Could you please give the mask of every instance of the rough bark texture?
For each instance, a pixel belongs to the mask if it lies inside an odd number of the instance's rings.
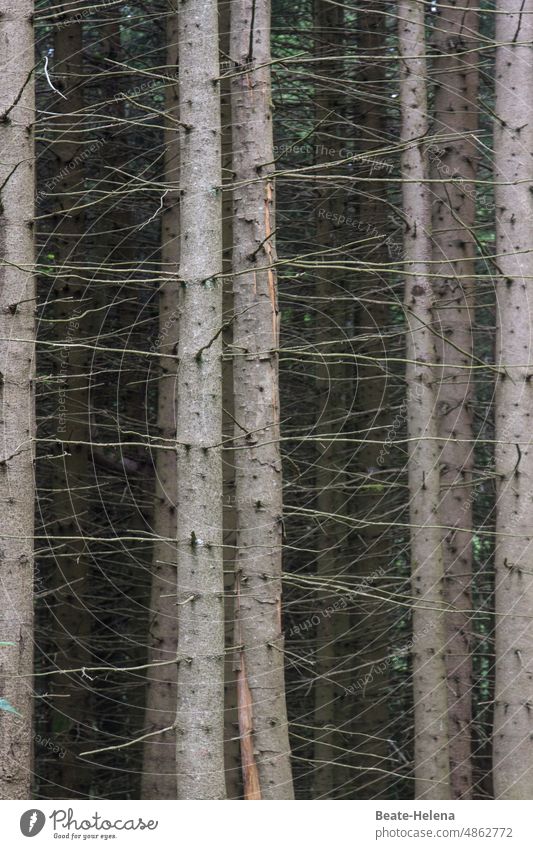
[[[437,353],[442,366],[438,400],[439,434],[444,438],[440,448],[441,484],[440,524],[449,529],[442,535],[445,572],[445,600],[454,611],[446,616],[446,657],[452,798],[472,798],[471,728],[472,716],[471,594],[472,572],[472,532],[461,530],[472,528],[472,471],[473,459],[472,428],[473,376],[470,370],[473,347],[472,327],[474,306],[474,282],[476,247],[472,229],[475,223],[475,185],[450,182],[448,178],[474,180],[476,175],[476,150],[474,134],[478,125],[478,55],[473,49],[478,26],[475,4],[469,0],[459,8],[444,6],[435,19],[435,34],[432,41],[437,53],[433,66],[435,85],[435,142],[432,149],[432,176],[441,182],[433,185],[433,253],[438,324]]]
[[[508,0],[497,5],[496,116],[494,131],[495,161],[496,251],[502,276],[497,283],[497,329],[496,362],[500,369],[496,393],[496,441],[497,518],[496,571],[496,664],[493,769],[495,797],[502,799],[533,799],[533,717],[532,713],[533,645],[533,576],[531,568],[531,553],[533,518],[533,452],[530,443],[533,408],[531,373],[533,312],[531,301],[533,262],[531,240],[533,161],[533,125],[530,93],[533,89],[533,3]]]
[[[224,730],[224,616],[221,443],[222,439],[222,381],[221,358],[222,300],[221,261],[222,257],[221,212],[220,119],[217,0],[181,0],[178,10],[180,56],[179,103],[182,126],[181,166],[180,312],[178,326],[177,429],[178,478],[177,511],[179,628],[178,637],[177,755],[178,799],[217,799],[225,797],[223,748]]]
[[[242,760],[246,798],[291,799],[293,794],[285,698],[281,604],[282,479],[279,435],[278,361],[279,327],[275,269],[274,209],[272,164],[273,154],[270,73],[270,3],[266,0],[235,0],[231,5],[231,34],[230,49],[235,75],[232,79],[232,100],[234,195],[233,242],[234,312],[235,496],[237,529],[236,552],[236,626],[242,648],[237,654],[236,663]]]
[[[415,796],[422,799],[445,799],[450,798],[446,677],[444,650],[443,582],[444,574],[441,534],[437,527],[440,491],[439,458],[435,409],[436,393],[434,368],[436,354],[432,325],[434,321],[433,299],[428,266],[431,256],[431,211],[425,138],[428,132],[424,19],[424,6],[415,0],[401,0],[399,8],[400,91],[402,123],[402,188],[405,225],[404,249],[405,269],[406,359],[407,407],[409,446],[408,471],[410,503],[412,592],[413,596],[413,647],[412,651],[414,700]]]
[[[175,542],[168,542],[176,539],[176,510],[177,488],[175,457],[171,451],[163,450],[157,453],[154,512],[154,533],[157,540],[153,548],[152,580],[149,621],[149,662],[166,664],[151,668],[148,673],[146,700],[146,724],[148,732],[171,727],[175,720],[176,690],[176,665],[167,663],[177,654],[178,625],[176,600],[177,550]],[[159,294],[159,328],[157,346],[160,353],[169,356],[161,357],[158,389],[158,426],[160,438],[172,441],[176,436],[176,405],[175,392],[177,368],[175,359],[170,358],[177,354],[179,234],[179,136],[176,122],[178,118],[178,91],[176,85],[168,84],[165,93],[165,107],[168,123],[164,138],[166,195],[163,208],[161,256],[163,279]],[[176,756],[174,731],[166,731],[160,735],[150,738],[144,745],[142,797],[150,799],[176,799]],[[178,26],[176,5],[173,1],[167,21],[167,38],[166,75],[176,74],[178,65]]]
[[[30,795],[32,765],[33,567],[34,499],[34,323],[35,301],[33,218],[34,214],[34,175],[33,156],[34,90],[32,72],[34,66],[33,1],[21,0],[16,4],[2,0],[0,4],[0,36],[2,63],[2,84],[0,94],[0,147],[2,152],[0,164],[0,244],[3,261],[0,267],[0,608],[0,640],[13,644],[0,647],[0,696],[21,715],[0,709],[0,799],[27,799]]]

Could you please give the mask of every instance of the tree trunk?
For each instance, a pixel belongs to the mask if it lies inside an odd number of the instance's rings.
[[[435,132],[437,147],[433,146],[433,178],[444,181],[433,185],[433,253],[438,326],[437,353],[442,366],[438,398],[439,434],[443,439],[440,456],[441,482],[440,524],[448,529],[443,533],[443,551],[445,572],[445,601],[454,612],[446,615],[446,661],[452,798],[472,798],[471,734],[472,712],[472,647],[471,634],[472,532],[460,530],[472,528],[472,491],[471,484],[473,460],[472,427],[473,377],[470,371],[473,349],[472,327],[474,307],[474,284],[476,245],[473,235],[475,223],[475,183],[450,183],[447,178],[474,180],[476,173],[475,133],[478,125],[477,100],[478,88],[477,53],[472,50],[477,27],[477,11],[472,0],[460,7],[443,7],[436,18],[433,44],[437,52],[433,65],[435,84]]]
[[[0,101],[1,122],[0,201],[0,236],[3,261],[0,268],[0,480],[2,505],[0,509],[0,607],[2,611],[0,640],[10,645],[0,646],[0,674],[2,706],[0,710],[0,799],[29,799],[32,768],[33,576],[34,490],[34,395],[35,297],[33,221],[34,215],[34,87],[32,73],[34,65],[33,2],[21,0],[16,4],[2,0],[0,4],[0,31],[3,67]]]
[[[533,314],[531,303],[531,279],[533,272],[531,221],[533,214],[532,181],[533,124],[529,94],[533,88],[533,5],[532,1],[504,0],[497,5],[496,28],[496,116],[494,134],[495,164],[496,250],[501,276],[497,286],[497,329],[496,362],[500,369],[496,392],[496,427],[497,533],[495,563],[496,599],[496,662],[493,770],[496,799],[533,799],[533,718],[531,711],[533,648],[533,578],[530,553],[533,523],[533,451],[530,446],[531,420],[533,409],[531,371],[526,365],[531,362]]]
[[[445,799],[450,798],[446,677],[444,650],[443,582],[444,572],[441,537],[438,527],[438,508],[440,496],[439,455],[435,410],[436,394],[434,368],[436,354],[432,326],[434,322],[433,299],[428,264],[431,259],[431,212],[425,139],[428,132],[424,19],[424,6],[415,0],[401,0],[398,7],[399,22],[400,88],[402,123],[402,187],[405,228],[404,246],[406,335],[407,424],[409,441],[408,472],[410,502],[412,591],[413,597],[413,630],[414,750],[415,796],[422,799]]]
[[[284,679],[283,642],[281,614],[282,474],[279,439],[278,357],[279,323],[275,266],[273,160],[270,65],[270,3],[266,0],[235,0],[231,5],[231,30],[230,51],[233,62],[232,97],[234,197],[233,237],[234,313],[234,372],[236,543],[236,645],[241,646],[236,658],[241,753],[245,799],[293,799]]]
[[[171,451],[162,450],[157,453],[154,510],[154,532],[156,539],[153,550],[153,567],[149,621],[149,662],[166,664],[149,668],[147,679],[146,706],[146,724],[148,732],[168,728],[174,724],[176,699],[176,666],[168,663],[177,655],[177,611],[175,591],[177,568],[177,544],[167,541],[176,539],[176,511],[177,487],[175,457]],[[160,378],[158,384],[158,431],[161,439],[174,440],[176,435],[176,416],[175,387],[177,371],[176,362],[177,336],[179,284],[177,278],[179,259],[179,169],[178,96],[177,85],[168,84],[165,91],[165,108],[168,120],[164,138],[165,150],[165,181],[168,193],[164,199],[161,248],[162,280],[159,295],[159,317],[158,350],[163,356],[160,362]],[[146,799],[176,799],[176,743],[174,731],[167,731],[144,742],[142,797]],[[174,2],[167,20],[167,52],[165,74],[176,74],[178,65],[178,22]]]
[[[224,734],[224,615],[221,446],[222,438],[222,380],[221,357],[222,299],[221,261],[222,255],[221,210],[220,119],[217,0],[183,0],[178,15],[180,52],[179,101],[182,130],[181,177],[180,311],[178,326],[177,433],[178,482],[177,508],[179,630],[178,634],[177,757],[178,799],[216,799],[225,797],[223,744]]]

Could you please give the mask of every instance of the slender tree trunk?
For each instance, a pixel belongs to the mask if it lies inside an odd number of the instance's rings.
[[[533,623],[533,575],[531,567],[531,553],[533,518],[533,452],[530,446],[531,422],[533,410],[531,371],[533,312],[531,301],[533,262],[531,222],[533,211],[532,181],[533,119],[530,93],[533,89],[533,5],[531,1],[503,0],[497,5],[496,28],[496,94],[494,140],[495,160],[496,250],[501,276],[497,286],[497,325],[496,362],[500,369],[496,392],[496,431],[497,533],[495,565],[496,595],[496,664],[493,767],[495,797],[499,799],[533,799],[533,728],[532,703]]]
[[[0,712],[0,799],[27,799],[30,795],[32,766],[33,575],[34,491],[34,393],[35,297],[33,224],[34,212],[34,88],[32,70],[34,66],[33,2],[22,0],[16,4],[2,0],[0,4],[0,30],[2,65],[0,144],[0,241],[3,260],[0,270],[0,576],[1,641],[10,644],[0,647],[1,698],[6,701]],[[8,705],[20,715],[7,710]]]
[[[451,788],[453,798],[472,798],[471,732],[472,714],[471,594],[472,572],[472,531],[472,517],[471,481],[473,460],[472,429],[473,377],[469,370],[473,351],[472,327],[474,306],[474,284],[476,245],[473,235],[475,223],[475,185],[470,182],[463,185],[446,181],[448,177],[474,180],[476,173],[476,151],[474,135],[478,125],[478,55],[472,49],[477,31],[477,4],[468,0],[460,7],[444,6],[435,20],[434,46],[437,52],[433,65],[435,85],[435,131],[438,147],[433,149],[433,177],[443,181],[433,185],[433,250],[437,316],[439,321],[438,356],[442,366],[438,400],[439,434],[444,438],[441,447],[441,486],[440,525],[453,529],[444,532],[445,600],[454,612],[446,616],[446,662],[449,711]]]
[[[178,799],[216,799],[225,797],[224,756],[224,615],[221,446],[222,436],[222,375],[221,362],[222,290],[221,271],[222,249],[221,212],[220,119],[217,0],[183,0],[179,10],[180,77],[179,107],[183,130],[181,152],[181,179],[180,310],[178,331],[177,426],[178,482],[177,506],[179,636],[178,640],[177,755]]]
[[[234,316],[235,490],[237,531],[236,548],[236,644],[242,646],[236,660],[240,733],[245,799],[291,799],[293,794],[285,696],[281,610],[282,474],[279,439],[278,359],[279,327],[275,266],[273,160],[270,66],[270,2],[266,0],[235,0],[231,5],[231,57],[235,66],[232,81],[233,168],[235,181],[233,231]]]
[[[402,123],[402,187],[405,224],[404,252],[406,280],[404,306],[407,320],[406,353],[407,408],[409,445],[408,472],[410,503],[413,612],[413,670],[415,761],[415,795],[423,799],[445,799],[450,797],[445,656],[444,652],[445,636],[443,609],[443,588],[444,570],[441,537],[438,527],[438,508],[440,495],[439,454],[435,408],[436,392],[434,371],[431,364],[437,362],[432,326],[434,322],[433,299],[428,264],[431,258],[431,212],[425,137],[428,133],[424,17],[424,6],[416,0],[400,0],[398,11],[399,18],[400,88]]]
[[[177,655],[177,610],[175,592],[177,568],[177,544],[168,541],[176,539],[176,511],[177,487],[175,457],[171,451],[161,449],[156,456],[156,468],[154,514],[154,532],[156,539],[153,550],[153,569],[149,621],[149,663],[166,663],[149,669],[146,696],[146,724],[149,732],[174,725],[176,698],[176,666],[168,663]],[[172,440],[176,434],[175,386],[177,373],[176,360],[171,358],[177,351],[179,235],[179,199],[178,192],[179,170],[178,101],[177,85],[166,86],[166,113],[169,119],[165,135],[165,182],[168,190],[163,207],[161,260],[163,281],[159,293],[159,319],[158,350],[163,356],[160,363],[161,374],[158,385],[158,431],[161,439]],[[172,729],[150,739],[144,745],[142,797],[154,799],[176,799],[176,752],[175,733]],[[178,65],[178,22],[174,1],[167,20],[167,52],[165,74],[176,74]]]

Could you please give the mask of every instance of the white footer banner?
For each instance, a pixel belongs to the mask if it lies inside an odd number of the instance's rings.
[[[533,849],[532,801],[420,802],[313,801],[260,803],[181,801],[8,801],[0,802],[2,846],[34,848],[77,844],[120,847],[185,847],[189,849],[234,849],[245,846],[249,849],[327,849],[336,846],[345,849],[366,849],[370,847],[453,847],[499,846]]]

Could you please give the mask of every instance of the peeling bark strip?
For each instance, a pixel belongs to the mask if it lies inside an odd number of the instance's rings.
[[[232,78],[233,169],[235,182],[233,227],[234,321],[235,481],[237,537],[236,542],[236,569],[240,585],[239,603],[236,613],[243,648],[240,675],[247,680],[241,682],[240,727],[247,730],[251,722],[254,755],[259,777],[259,792],[262,799],[293,799],[284,681],[283,640],[281,629],[281,554],[282,490],[279,425],[278,368],[279,321],[276,290],[272,167],[273,153],[270,72],[270,0],[232,0],[231,9],[230,53],[235,69],[244,71]],[[242,767],[249,762],[247,734],[241,738]]]
[[[176,539],[176,480],[175,457],[171,451],[158,451],[156,458],[156,477],[155,481],[153,566],[149,620],[149,662],[169,661],[177,655],[177,609],[174,591],[176,580],[176,545],[163,540]],[[179,235],[179,198],[176,186],[179,180],[179,137],[175,122],[178,116],[178,93],[176,84],[165,88],[165,109],[168,119],[164,137],[165,151],[165,188],[168,192],[163,210],[161,237],[161,258],[164,274],[175,273],[177,278],[164,281],[159,294],[159,320],[158,349],[163,354],[174,354],[177,343]],[[176,759],[174,730],[145,740],[143,755],[142,794],[143,799],[176,799]],[[149,732],[173,725],[176,700],[176,668],[171,663],[149,669],[146,696],[146,727]],[[167,357],[161,359],[161,372],[158,383],[158,426],[160,435],[167,440],[176,436],[176,405],[175,401],[176,361]],[[178,66],[178,23],[175,2],[170,2],[166,27],[167,45],[166,72],[169,76],[175,73]]]
[[[533,409],[531,369],[524,366],[532,361],[533,306],[532,301],[533,254],[531,250],[531,222],[533,215],[533,159],[533,111],[531,100],[533,85],[533,0],[502,0],[497,4],[496,27],[496,119],[494,129],[496,229],[496,251],[502,275],[496,288],[497,324],[496,362],[501,369],[496,391],[496,432],[497,530],[495,559],[496,659],[493,770],[495,798],[523,800],[533,798],[533,714],[531,700],[533,673],[533,578],[531,566],[533,535],[533,449],[524,443],[530,438]]]
[[[261,800],[261,795],[259,777],[254,751],[253,730],[253,713],[252,698],[247,678],[245,653],[241,647],[242,641],[240,611],[240,576],[237,574],[235,582],[235,595],[236,599],[235,612],[235,637],[237,646],[236,659],[234,670],[236,674],[238,719],[242,769],[245,800]]]
[[[438,395],[439,435],[443,437],[441,445],[441,484],[440,525],[452,529],[443,535],[443,551],[445,571],[445,600],[454,611],[446,615],[446,661],[449,708],[450,758],[452,798],[472,798],[471,726],[472,720],[471,586],[472,582],[472,532],[458,529],[472,527],[472,501],[473,433],[472,429],[473,373],[467,370],[472,363],[476,242],[472,235],[475,224],[475,192],[467,191],[459,184],[444,182],[448,175],[474,181],[476,174],[476,153],[475,134],[478,124],[478,55],[475,51],[478,24],[477,1],[467,0],[460,7],[443,6],[436,19],[433,43],[438,51],[432,66],[435,83],[435,150],[433,177],[443,182],[433,184],[433,274],[440,276],[436,283],[438,327],[437,352],[442,365]]]
[[[178,323],[177,424],[177,523],[179,631],[178,638],[179,655],[185,658],[178,666],[177,725],[177,794],[180,799],[225,799],[223,743],[224,737],[224,607],[222,514],[223,496],[221,452],[222,434],[222,366],[221,362],[222,292],[221,167],[217,0],[180,0],[178,12],[180,62],[179,83],[179,106],[182,125],[181,164],[180,313]]]
[[[30,795],[32,758],[32,698],[33,626],[34,438],[34,328],[35,294],[33,221],[34,213],[33,131],[34,115],[34,84],[31,72],[34,65],[33,1],[18,0],[17,4],[0,0],[0,53],[2,61],[0,96],[0,115],[6,116],[0,124],[0,248],[3,260],[0,268],[0,640],[15,643],[0,649],[0,696],[16,709],[22,716],[0,710],[0,799],[27,799]]]
[[[402,129],[402,182],[403,210],[406,222],[404,242],[406,276],[404,305],[406,316],[406,378],[408,390],[408,431],[409,439],[408,476],[410,501],[413,614],[413,636],[423,632],[427,637],[413,648],[414,727],[415,747],[415,798],[432,799],[450,799],[446,683],[444,651],[443,583],[444,575],[441,534],[438,528],[438,509],[440,493],[439,454],[437,435],[435,374],[427,364],[436,362],[435,342],[431,329],[434,322],[433,299],[428,264],[432,257],[430,195],[427,180],[427,153],[424,148],[424,139],[428,132],[424,16],[424,5],[417,0],[401,0],[398,7],[399,22],[400,86]]]

